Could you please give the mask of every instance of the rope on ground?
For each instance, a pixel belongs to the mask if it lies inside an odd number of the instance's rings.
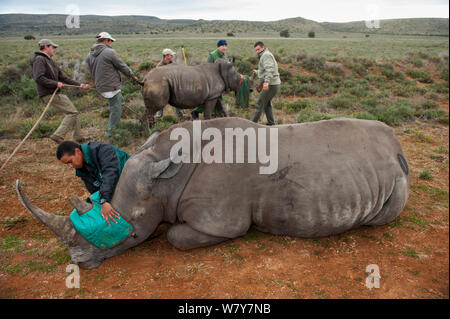
[[[58,88],[56,88],[51,97],[49,101],[43,111],[41,115],[34,125],[25,137],[19,144],[0,169],[0,171],[4,168],[9,161],[16,153],[18,151],[25,141],[32,133],[38,125],[42,119],[52,102],[55,95],[58,90]]]

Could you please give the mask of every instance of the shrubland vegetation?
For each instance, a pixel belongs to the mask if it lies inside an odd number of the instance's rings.
[[[360,38],[332,39],[326,41],[279,39],[264,40],[279,63],[279,70],[282,81],[280,92],[273,102],[277,123],[316,121],[340,116],[383,121],[389,125],[395,125],[419,119],[448,125],[449,64],[448,57],[448,38],[435,38],[417,37],[401,42],[401,38],[377,36],[368,38],[361,34]],[[35,42],[15,38],[7,40],[8,46],[2,46],[0,53],[0,98],[1,102],[0,135],[3,139],[24,137],[45,106],[37,97],[30,63],[37,46]],[[134,37],[119,37],[113,46],[130,67],[142,78],[161,58],[160,53],[163,48],[169,47],[178,52],[176,59],[178,63],[185,63],[180,48],[185,46],[188,65],[205,63],[208,53],[215,48],[216,39],[145,39]],[[114,135],[115,142],[122,146],[137,138],[146,137],[150,133],[141,131],[139,119],[145,110],[139,85],[124,77],[122,92],[126,100],[121,126]],[[54,37],[54,41],[60,45],[54,59],[67,74],[82,82],[92,81],[83,62],[94,39]],[[64,89],[81,113],[82,127],[104,132],[108,118],[108,104],[94,89],[87,92],[74,88]],[[253,50],[253,44],[257,39],[229,39],[228,55],[236,57],[235,66],[239,72],[250,75],[252,69],[257,68],[258,60]],[[255,91],[250,98],[252,108],[242,110],[234,105],[234,93],[225,93],[224,100],[229,115],[250,119],[257,96]],[[61,116],[51,109],[32,137],[48,137],[61,121]],[[164,118],[157,120],[155,128],[164,129],[177,122],[170,107],[166,107]],[[102,139],[105,135],[99,135],[96,139]]]

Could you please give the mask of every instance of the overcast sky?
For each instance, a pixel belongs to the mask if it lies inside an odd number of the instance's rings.
[[[0,13],[61,14],[74,13],[77,9],[80,15],[92,14],[103,15],[137,15],[154,16],[164,19],[181,19],[230,20],[273,21],[288,18],[301,17],[319,22],[343,22],[365,20],[401,18],[428,17],[437,17],[448,18],[449,1],[439,0],[269,0],[233,0],[229,1],[219,0],[146,0],[142,1],[128,0],[109,0],[105,1],[89,0],[46,0],[42,1],[0,0]]]

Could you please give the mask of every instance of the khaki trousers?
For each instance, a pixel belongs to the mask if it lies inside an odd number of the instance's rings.
[[[78,111],[67,96],[63,94],[56,94],[52,102],[51,106],[56,108],[60,111],[65,115],[63,120],[60,125],[57,129],[53,134],[55,136],[64,139],[66,134],[69,132],[73,132],[72,135],[73,140],[78,140],[81,136],[81,130],[80,123],[78,117]],[[42,101],[47,104],[50,99],[51,95],[46,96],[42,97]]]

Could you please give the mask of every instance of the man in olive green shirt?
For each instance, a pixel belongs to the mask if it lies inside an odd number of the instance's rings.
[[[258,122],[263,110],[264,111],[268,122],[267,125],[274,125],[275,121],[273,115],[273,110],[271,101],[279,90],[281,82],[278,70],[278,65],[273,55],[265,46],[263,42],[259,41],[255,43],[254,48],[259,57],[259,61],[258,70],[253,70],[253,73],[256,73],[259,79],[263,82],[263,86],[256,104],[256,110],[252,119],[253,122]]]

